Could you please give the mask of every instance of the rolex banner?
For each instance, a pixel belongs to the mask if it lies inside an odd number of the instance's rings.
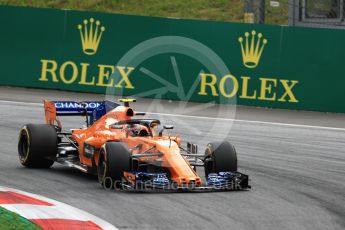
[[[345,112],[345,45],[345,30],[294,28],[290,27],[174,19],[96,13],[65,10],[41,9],[1,6],[0,11],[0,61],[1,65],[0,78],[0,85],[56,89],[80,92],[90,92],[203,102],[230,103],[244,105],[279,108],[335,112]]]

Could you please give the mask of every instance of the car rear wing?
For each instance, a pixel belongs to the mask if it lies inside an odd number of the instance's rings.
[[[56,110],[58,116],[79,116],[83,115],[90,114],[104,102],[82,102],[62,101],[57,101],[55,102],[54,102]]]
[[[52,125],[56,125],[61,129],[61,123],[58,118],[58,116],[85,116],[87,125],[88,126],[111,110],[115,108],[120,105],[116,103],[108,101],[87,101],[83,102],[65,101],[50,101],[44,100],[45,118],[46,123]]]

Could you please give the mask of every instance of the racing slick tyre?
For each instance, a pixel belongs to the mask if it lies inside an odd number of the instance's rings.
[[[124,143],[116,142],[108,142],[100,149],[100,154],[97,171],[98,173],[98,178],[100,183],[103,187],[107,189],[116,188],[120,188],[124,170],[125,171],[130,171],[130,159],[131,154],[128,148]]]
[[[32,124],[28,124],[21,129],[19,134],[18,151],[20,162],[23,166],[30,168],[50,168],[53,164],[55,158],[57,154],[58,142],[58,138],[55,127],[50,125],[41,124],[41,125]]]
[[[224,142],[213,142],[208,144],[206,149],[205,152],[205,162],[204,166],[205,170],[205,176],[207,177],[209,173],[229,172],[233,172],[237,171],[237,156],[236,151],[233,145],[226,141],[222,141]]]

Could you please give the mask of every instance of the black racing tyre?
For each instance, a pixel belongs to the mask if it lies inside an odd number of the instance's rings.
[[[105,188],[109,189],[114,187],[118,187],[122,180],[124,171],[130,171],[131,163],[130,165],[131,154],[128,148],[124,143],[118,142],[108,142],[101,148],[100,153],[99,160],[97,169],[98,177],[100,184]]]
[[[58,137],[54,126],[42,124],[43,125],[29,124],[21,129],[19,134],[18,151],[19,159],[21,164],[26,167],[31,168],[49,168],[53,165],[55,158],[57,154],[58,142]]]
[[[236,151],[233,145],[227,141],[222,141],[224,142],[213,142],[208,144],[206,149],[205,152],[205,176],[207,177],[209,173],[228,172],[236,172],[237,170],[237,156]]]

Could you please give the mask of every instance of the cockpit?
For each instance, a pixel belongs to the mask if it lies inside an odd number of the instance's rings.
[[[110,127],[114,128],[123,129],[123,128],[127,129],[128,134],[133,137],[141,136],[142,137],[149,136],[153,137],[162,135],[161,134],[161,130],[162,130],[160,121],[155,119],[133,119],[129,120],[125,120],[117,122]]]
[[[133,137],[138,136],[151,136],[149,135],[150,133],[147,127],[143,125],[137,124],[127,124],[126,127],[128,134]]]

